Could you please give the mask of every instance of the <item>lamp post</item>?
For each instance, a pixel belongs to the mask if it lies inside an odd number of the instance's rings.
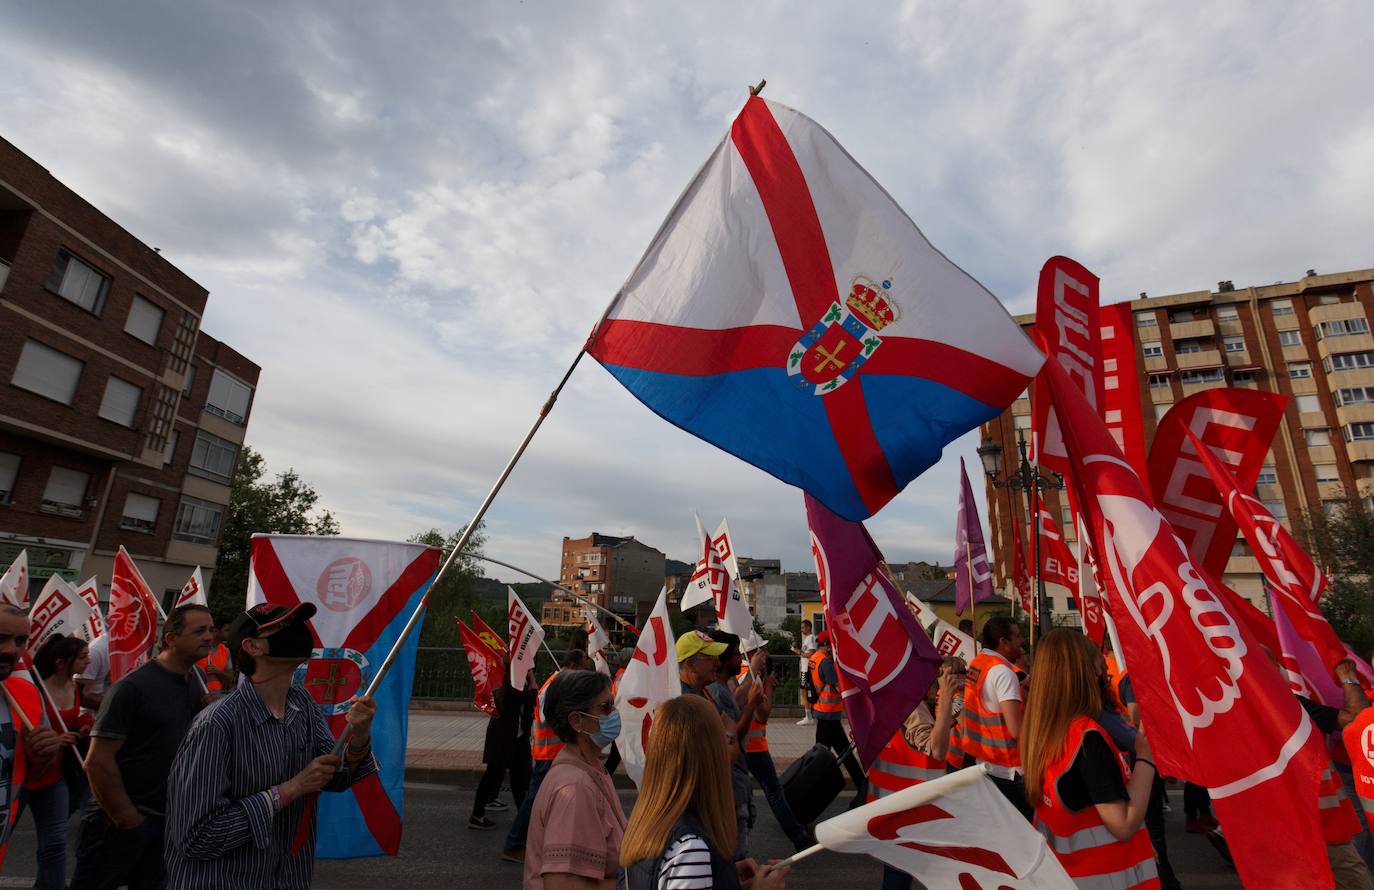
[[[990,484],[996,489],[1009,489],[1027,493],[1031,506],[1030,513],[1035,514],[1039,489],[1048,488],[1059,490],[1064,487],[1063,477],[1057,473],[1043,474],[1028,460],[1026,442],[1022,432],[1017,430],[1019,463],[1002,478],[1002,447],[989,436],[985,436],[977,451]],[[1051,626],[1050,610],[1041,570],[1038,517],[1032,543],[1035,572],[1037,618],[1042,633]],[[1015,508],[1014,498],[1008,493],[1013,522],[1019,521]]]

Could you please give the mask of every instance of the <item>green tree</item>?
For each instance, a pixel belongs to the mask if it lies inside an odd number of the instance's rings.
[[[1331,515],[1312,513],[1301,515],[1294,522],[1295,537],[1307,546],[1317,565],[1327,574],[1328,586],[1320,606],[1338,636],[1365,658],[1374,650],[1374,512],[1362,501],[1351,498],[1332,510]]]
[[[264,481],[264,459],[260,453],[245,445],[240,452],[226,512],[217,563],[212,577],[208,598],[211,609],[218,614],[233,614],[242,611],[247,588],[252,534],[259,533],[338,535],[339,524],[331,513],[317,508],[318,494],[293,468],[278,474],[273,481]]]
[[[506,618],[504,608],[496,608],[497,604],[482,603],[477,593],[476,582],[482,575],[479,557],[486,540],[482,522],[429,595],[425,620],[421,629],[420,646],[457,646],[461,643],[455,619],[460,618],[467,622],[470,610],[476,610],[497,633],[504,635]],[[441,566],[446,561],[466,527],[445,537],[437,527],[411,536],[408,541],[438,547],[442,550]]]

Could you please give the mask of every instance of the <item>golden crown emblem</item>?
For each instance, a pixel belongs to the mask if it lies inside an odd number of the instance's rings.
[[[864,275],[855,275],[845,305],[875,331],[879,331],[900,317],[898,306],[892,300],[888,290],[891,286],[891,280],[884,280],[879,283]]]

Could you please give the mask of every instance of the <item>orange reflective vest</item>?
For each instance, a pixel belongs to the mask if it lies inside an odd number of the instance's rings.
[[[1122,697],[1121,688],[1122,683],[1129,674],[1119,667],[1113,655],[1107,653],[1105,657],[1106,669],[1113,693],[1116,700],[1113,704],[1113,709],[1122,714],[1126,714],[1126,707]]]
[[[44,708],[39,692],[33,684],[15,674],[2,680],[15,736],[15,750],[11,776],[10,799],[5,825],[11,829],[18,815],[17,799],[28,770],[27,746],[24,740],[23,721],[13,711],[16,704],[33,726],[42,726]],[[7,846],[0,846],[0,866],[3,866]],[[11,700],[14,705],[8,705]]]
[[[218,670],[227,672],[229,668],[229,653],[227,647],[221,642],[204,658],[196,663],[205,676],[207,690],[212,691],[223,691],[223,684],[209,673],[208,668],[213,667]]]
[[[1374,818],[1374,707],[1370,707],[1361,712],[1343,731],[1343,739],[1353,772],[1356,792],[1360,805],[1368,817]]]
[[[1129,890],[1160,887],[1153,848],[1144,825],[1127,841],[1118,840],[1105,826],[1095,806],[1090,805],[1077,812],[1070,812],[1059,799],[1057,783],[1072,766],[1087,733],[1096,731],[1117,757],[1125,781],[1130,778],[1125,759],[1105,731],[1091,718],[1079,716],[1071,724],[1062,750],[1046,766],[1043,779],[1042,801],[1035,808],[1035,824],[1068,874],[1079,887],[1091,887],[1095,890]]]
[[[542,684],[537,694],[532,735],[532,756],[535,761],[552,761],[562,749],[564,744],[544,719],[543,708],[546,690],[559,673],[555,672]]]
[[[1320,777],[1318,789],[1318,804],[1320,820],[1324,839],[1327,844],[1343,844],[1348,842],[1362,829],[1352,804],[1345,792],[1342,780],[1329,761]]]
[[[820,678],[820,667],[823,662],[831,657],[821,650],[811,656],[811,672],[813,684],[818,692],[818,699],[813,707],[814,712],[821,714],[837,714],[842,712],[842,699],[840,691],[837,685],[823,683]]]
[[[1003,767],[1020,769],[1021,761],[1017,742],[1009,732],[1000,711],[988,711],[983,704],[982,691],[989,671],[1000,664],[1011,670],[1010,661],[985,648],[969,664],[965,683],[964,706],[959,721],[963,751],[977,760]]]
[[[868,771],[868,803],[917,784],[939,778],[946,774],[944,762],[917,750],[908,743],[900,727],[887,745],[881,750]]]
[[[749,753],[768,752],[767,731],[767,723],[752,718],[744,742],[744,752]],[[748,664],[743,664],[737,678],[737,682],[742,682],[749,673]]]

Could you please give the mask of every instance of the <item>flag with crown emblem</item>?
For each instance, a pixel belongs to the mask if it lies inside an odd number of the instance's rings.
[[[247,606],[268,602],[290,607],[310,601],[318,610],[309,623],[316,643],[312,659],[298,671],[296,679],[321,707],[335,737],[343,730],[349,698],[363,692],[395,643],[409,617],[425,598],[439,566],[440,550],[426,545],[336,537],[255,534],[252,539]],[[321,858],[346,858],[396,854],[400,843],[403,806],[403,787],[409,704],[419,633],[410,636],[375,694],[377,709],[373,722],[372,748],[381,770],[353,785],[348,791],[318,796],[316,855]]]
[[[836,514],[851,521],[868,518],[939,458],[943,447],[971,428],[996,416],[1024,390],[1044,361],[995,297],[933,246],[885,190],[818,124],[786,106],[752,96],[674,208],[587,344],[588,352],[650,409],[675,425],[812,494]]]

